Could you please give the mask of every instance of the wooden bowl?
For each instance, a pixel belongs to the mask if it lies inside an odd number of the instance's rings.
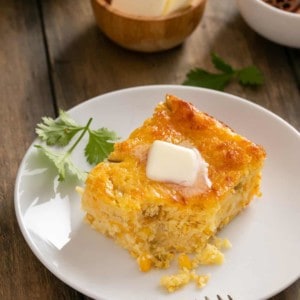
[[[180,44],[194,31],[201,19],[204,11],[206,0],[194,0],[191,6],[168,16],[156,17],[147,17],[135,16],[123,13],[112,8],[108,2],[104,0],[91,0],[93,11],[98,25],[101,30],[106,36],[119,45],[127,49],[145,52],[156,52],[172,48]],[[148,1],[146,0],[136,0],[139,1]]]

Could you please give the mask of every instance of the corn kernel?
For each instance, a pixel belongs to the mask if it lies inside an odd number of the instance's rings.
[[[152,262],[148,255],[142,255],[140,256],[139,256],[137,260],[139,265],[140,270],[143,272],[147,272],[151,269],[152,265]]]
[[[223,239],[215,236],[212,242],[213,242],[213,245],[217,247],[217,248],[221,250],[222,249],[228,249],[232,247],[232,246],[229,240],[227,239]]]
[[[188,255],[184,254],[180,254],[182,255],[179,255],[178,260],[178,264],[181,269],[187,268],[185,269],[191,270],[192,268],[192,263]]]

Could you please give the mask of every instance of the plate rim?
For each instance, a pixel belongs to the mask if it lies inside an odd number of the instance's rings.
[[[66,112],[72,113],[72,111],[77,110],[91,102],[98,101],[105,101],[105,97],[115,97],[124,93],[130,93],[143,90],[158,90],[162,89],[185,90],[193,90],[201,93],[214,94],[224,97],[231,101],[241,102],[265,113],[289,129],[300,139],[300,132],[283,118],[275,113],[260,105],[244,98],[239,96],[224,92],[205,88],[187,86],[172,84],[160,84],[156,85],[146,85],[130,87],[112,91],[104,93],[83,101],[76,105],[69,108]],[[68,286],[89,297],[92,297],[96,299],[106,299],[101,296],[102,295],[94,294],[94,292],[79,286],[70,279],[61,274],[54,266],[47,261],[41,253],[41,251],[32,240],[31,236],[23,222],[22,217],[18,192],[24,165],[33,148],[34,143],[38,140],[35,138],[27,149],[19,165],[15,181],[14,192],[14,202],[15,212],[18,224],[19,227],[26,242],[30,249],[42,264],[56,277]],[[272,297],[287,288],[300,278],[300,271],[298,277],[290,282],[269,294],[268,297]],[[139,100],[143,102],[143,99]]]

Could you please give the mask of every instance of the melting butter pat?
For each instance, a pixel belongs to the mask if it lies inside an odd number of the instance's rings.
[[[192,0],[168,0],[170,1],[165,1],[165,5],[163,15],[167,15],[172,13],[181,9],[183,9],[189,6],[192,2]]]
[[[144,0],[146,1],[140,0],[112,0],[111,4],[112,8],[113,8],[125,13],[138,16],[151,17],[156,17],[170,14],[177,10],[185,8],[189,6],[192,0]]]
[[[150,147],[147,160],[146,171],[146,176],[150,179],[155,181],[168,182],[178,184],[185,186],[193,186],[198,178],[201,176],[206,178],[207,186],[210,187],[211,183],[208,177],[208,165],[204,160],[198,150],[194,148],[190,148],[170,143],[164,141],[156,140]]]

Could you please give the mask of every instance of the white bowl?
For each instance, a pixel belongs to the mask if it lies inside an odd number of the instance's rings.
[[[288,12],[282,10],[274,7],[271,5],[266,3],[262,0],[237,0],[238,7],[242,16],[251,28],[259,34],[272,41],[283,45],[291,47],[300,48],[300,14],[296,13]]]

